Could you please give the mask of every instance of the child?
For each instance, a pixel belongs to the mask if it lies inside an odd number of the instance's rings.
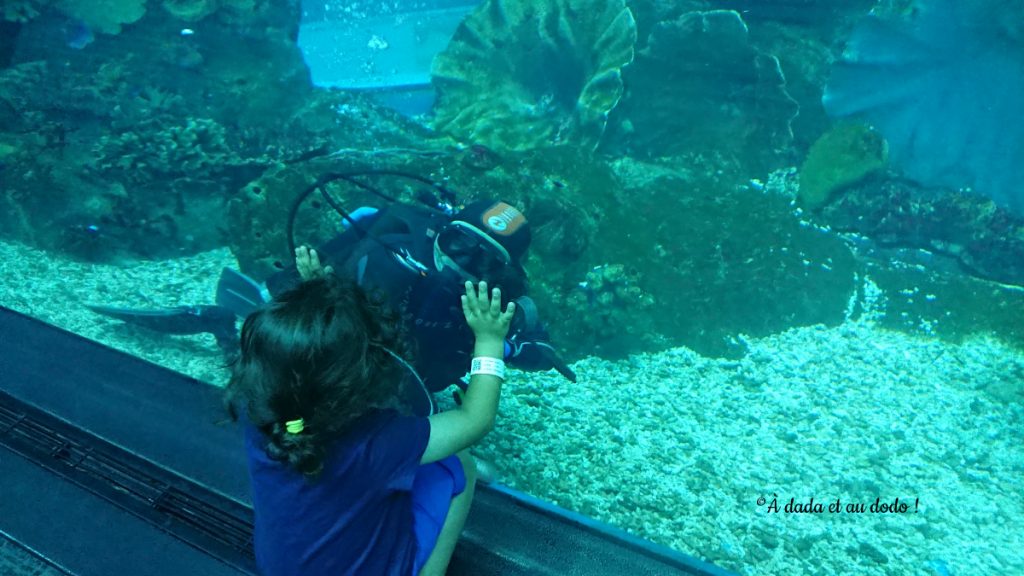
[[[459,408],[425,418],[401,415],[396,404],[404,372],[398,319],[385,314],[355,283],[329,275],[300,284],[245,320],[241,338],[241,352],[225,395],[233,418],[237,418],[236,407],[244,414],[255,517],[255,547],[258,567],[263,575],[444,575],[467,515],[474,490],[475,466],[466,450],[492,429],[504,372],[503,343],[516,306],[512,302],[501,312],[501,291],[466,282],[466,294],[461,297],[464,315],[476,338],[469,387]]]

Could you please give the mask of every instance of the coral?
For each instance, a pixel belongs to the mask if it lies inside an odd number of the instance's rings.
[[[62,26],[106,28],[98,17],[125,22],[142,14],[122,8],[143,5],[109,0],[33,0],[41,15],[30,25],[0,22],[0,144],[19,148],[0,160],[0,230],[41,247],[74,252],[79,257],[108,257],[110,246],[123,253],[148,257],[176,255],[223,245],[228,216],[225,206],[248,183],[278,161],[295,168],[337,150],[419,149],[451,143],[421,126],[366,104],[367,99],[334,91],[314,91],[293,36],[301,15],[298,3],[216,0],[216,13],[204,19],[196,35],[179,35],[184,22],[167,14],[158,0],[144,5],[153,11],[117,35],[97,39],[104,49],[60,49],[60,58],[53,59],[54,43],[64,42]],[[281,226],[280,213],[267,215],[268,226]],[[13,29],[17,33],[17,50],[9,49]],[[93,8],[105,12],[96,17],[86,13]]]
[[[586,275],[585,280],[579,283],[577,288],[568,298],[568,306],[587,330],[599,339],[607,339],[629,334],[638,329],[638,319],[654,305],[654,299],[639,287],[639,274],[634,270],[627,270],[622,264],[605,264],[593,268]]]
[[[223,8],[227,8],[244,13],[253,13],[256,8],[255,0],[163,0],[162,5],[165,11],[175,17],[188,22],[196,22]]]
[[[229,8],[241,12],[253,12],[256,6],[254,0],[163,0],[162,5],[165,11],[175,17],[188,22],[196,22],[210,15],[223,7]]]
[[[737,12],[726,10],[685,13],[675,20],[658,23],[632,66],[627,69],[625,78],[629,91],[613,115],[614,127],[610,126],[606,141],[608,148],[621,148],[640,155],[669,156],[695,150],[727,150],[733,153],[761,154],[788,146],[792,139],[791,123],[800,108],[786,91],[786,83],[777,59],[756,49],[750,42],[746,24]]]
[[[256,0],[164,0],[163,5],[165,10],[174,17],[182,19],[186,22],[197,22],[221,8],[228,8],[235,11],[250,14],[256,11]]]
[[[194,22],[202,19],[217,10],[220,4],[219,0],[164,0],[162,4],[163,8],[170,14],[175,17],[188,22]]]
[[[26,22],[38,16],[40,7],[39,3],[32,0],[5,0],[0,8],[0,20],[12,22]]]
[[[95,151],[97,156],[96,164],[99,169],[122,171],[133,181],[150,181],[170,175],[187,174],[199,176],[214,167],[236,164],[240,161],[225,141],[225,129],[210,118],[189,118],[182,124],[164,126],[163,122],[152,120],[141,123],[134,129],[112,137],[103,137]]]
[[[55,4],[56,8],[68,16],[81,21],[95,31],[110,34],[116,34],[120,33],[122,25],[137,22],[145,13],[145,0],[57,0]]]
[[[886,166],[888,153],[887,145],[881,134],[868,126],[858,123],[843,123],[821,136],[812,146],[801,168],[799,196],[804,205],[811,208],[817,208],[828,202],[836,192],[855,184],[867,177],[880,171]]]
[[[499,150],[525,150],[553,144],[577,144],[594,148],[604,130],[608,113],[618,104],[623,92],[621,69],[633,60],[636,31],[635,19],[623,0],[545,0],[533,2],[487,0],[460,25],[447,49],[435,58],[432,73],[438,96],[435,111],[435,128],[467,141]]]
[[[0,10],[0,21],[27,22],[38,16],[46,9],[52,7],[71,18],[80,21],[95,31],[110,34],[118,34],[121,30],[122,25],[137,22],[145,13],[146,0],[4,0]]]
[[[149,114],[160,113],[172,111],[175,106],[181,103],[182,99],[179,95],[170,93],[155,86],[149,85],[141,88],[136,96],[137,104]]]

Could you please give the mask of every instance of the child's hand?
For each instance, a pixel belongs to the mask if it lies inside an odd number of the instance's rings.
[[[515,311],[515,303],[509,302],[504,312],[501,311],[501,294],[499,288],[494,288],[489,296],[486,282],[481,281],[477,288],[468,280],[465,284],[466,294],[461,297],[462,304],[465,317],[475,336],[478,343],[482,341],[490,341],[503,342],[508,330]]]
[[[296,268],[303,281],[307,281],[316,278],[322,277],[333,272],[333,268],[329,266],[325,267],[322,266],[316,251],[305,246],[296,247],[295,254]]]

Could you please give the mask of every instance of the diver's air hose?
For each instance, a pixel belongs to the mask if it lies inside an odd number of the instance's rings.
[[[290,205],[288,218],[286,224],[286,234],[290,258],[294,258],[296,246],[294,236],[294,226],[298,211],[303,203],[314,191],[319,190],[326,203],[344,219],[349,222],[354,230],[362,237],[369,236],[393,253],[395,249],[382,242],[359,225],[356,219],[337,202],[326,189],[326,185],[337,180],[343,180],[354,186],[367,191],[391,203],[400,203],[398,199],[388,195],[376,188],[355,179],[361,176],[392,176],[414,180],[429,186],[438,192],[443,201],[452,206],[456,204],[456,196],[451,190],[427,178],[415,174],[391,170],[363,170],[351,172],[339,173],[332,172],[323,175],[297,195]],[[446,213],[442,209],[424,203],[428,209],[442,213]]]

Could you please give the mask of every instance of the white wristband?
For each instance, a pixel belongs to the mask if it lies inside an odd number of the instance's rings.
[[[503,360],[490,357],[476,357],[472,359],[470,374],[471,376],[479,374],[484,375],[492,375],[502,379],[505,379],[505,364]]]

